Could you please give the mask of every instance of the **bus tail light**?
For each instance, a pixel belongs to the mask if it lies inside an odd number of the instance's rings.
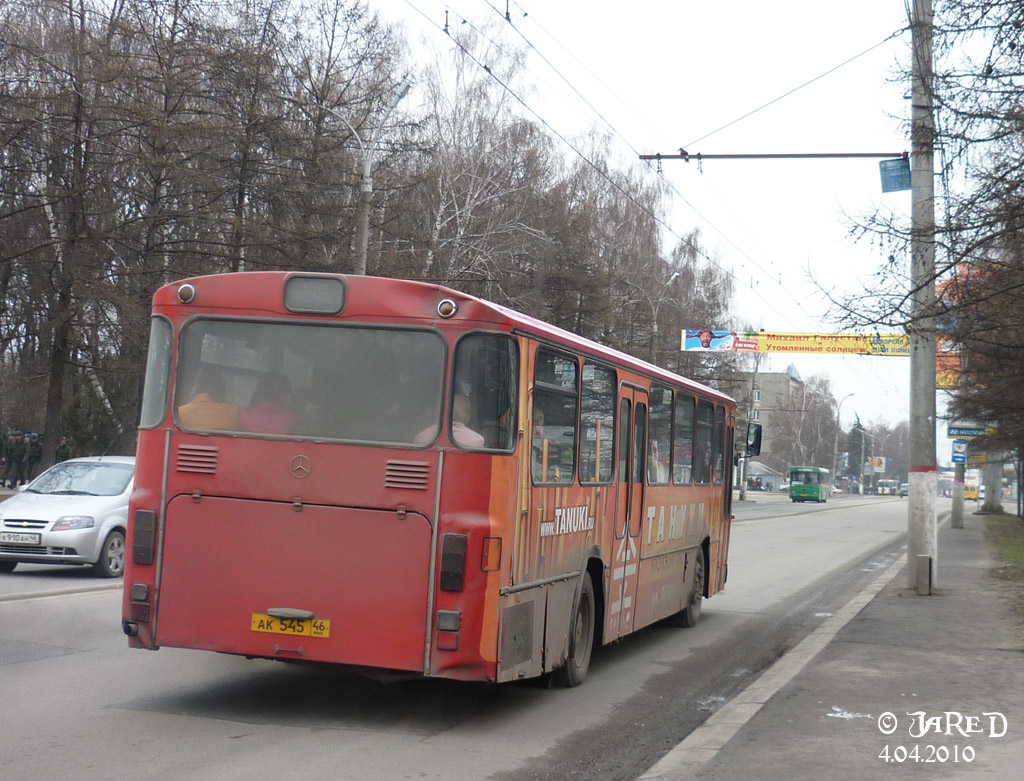
[[[144,583],[133,583],[130,590],[130,598],[129,617],[132,622],[149,623],[150,617],[149,586]]]
[[[466,555],[468,544],[468,536],[463,534],[443,534],[440,573],[440,590],[460,593],[463,589]]]
[[[151,510],[140,510],[135,510],[132,549],[133,563],[143,565],[152,565],[155,559],[156,519],[156,513]]]
[[[444,610],[439,610],[436,617],[437,635],[436,643],[438,650],[457,651],[459,643],[459,631],[461,619],[460,611]]]

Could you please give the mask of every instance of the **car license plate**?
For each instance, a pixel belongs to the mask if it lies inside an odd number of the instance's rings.
[[[325,619],[315,618],[310,619],[280,618],[265,614],[253,613],[251,617],[251,631],[290,635],[329,638],[330,634],[331,622]]]
[[[0,543],[24,544],[29,545],[41,545],[41,533],[15,532],[5,531],[0,533]]]

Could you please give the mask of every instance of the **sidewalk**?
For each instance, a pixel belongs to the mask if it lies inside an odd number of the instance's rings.
[[[940,528],[936,594],[919,597],[907,584],[907,569],[898,563],[875,582],[876,595],[869,591],[854,600],[723,707],[642,778],[659,781],[757,779],[821,779],[839,775],[845,779],[944,778],[1016,779],[1024,775],[1024,621],[1000,595],[999,585],[989,574],[995,564],[981,516],[966,514],[963,529]],[[837,621],[830,636],[827,623]],[[853,617],[844,625],[843,611]]]

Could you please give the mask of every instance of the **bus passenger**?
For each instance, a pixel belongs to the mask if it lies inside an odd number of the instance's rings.
[[[292,389],[286,377],[278,372],[263,377],[258,384],[250,405],[238,413],[238,428],[243,431],[272,434],[287,434],[291,432],[300,414],[289,406],[288,401]]]
[[[225,385],[223,376],[219,369],[203,365],[197,373],[194,392],[191,401],[178,407],[178,419],[188,429],[236,430],[238,422],[238,408],[235,404],[225,401]]]
[[[452,435],[456,444],[468,448],[483,448],[485,443],[484,437],[479,433],[468,426],[471,416],[471,403],[468,397],[462,394],[454,396],[452,411]]]

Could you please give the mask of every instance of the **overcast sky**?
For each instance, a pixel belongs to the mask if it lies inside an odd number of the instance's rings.
[[[507,3],[511,20],[498,27],[507,42],[534,48],[526,64],[536,91],[525,100],[558,133],[573,138],[594,125],[612,134],[624,165],[650,153],[803,153],[900,152],[909,149],[907,84],[897,78],[910,59],[907,9],[900,0],[862,0],[856,3],[824,3],[819,0],[734,0],[726,4],[681,0],[519,0]],[[879,208],[909,214],[910,192],[882,194],[877,160],[831,160],[662,162],[662,174],[674,191],[667,242],[697,227],[715,258],[733,273],[737,289],[735,322],[773,331],[834,332],[837,326],[825,319],[828,290],[840,298],[859,289],[882,262],[877,247],[850,239],[851,220]],[[813,357],[772,356],[768,371],[783,371],[792,362],[803,377],[827,373],[837,399],[853,392],[841,409],[845,429],[857,413],[865,424],[881,419],[891,424],[909,418],[909,358]],[[368,0],[385,19],[403,24],[413,44],[423,35],[432,46],[447,46],[441,27],[448,8],[450,26],[466,20],[476,27],[505,16],[506,0]]]

